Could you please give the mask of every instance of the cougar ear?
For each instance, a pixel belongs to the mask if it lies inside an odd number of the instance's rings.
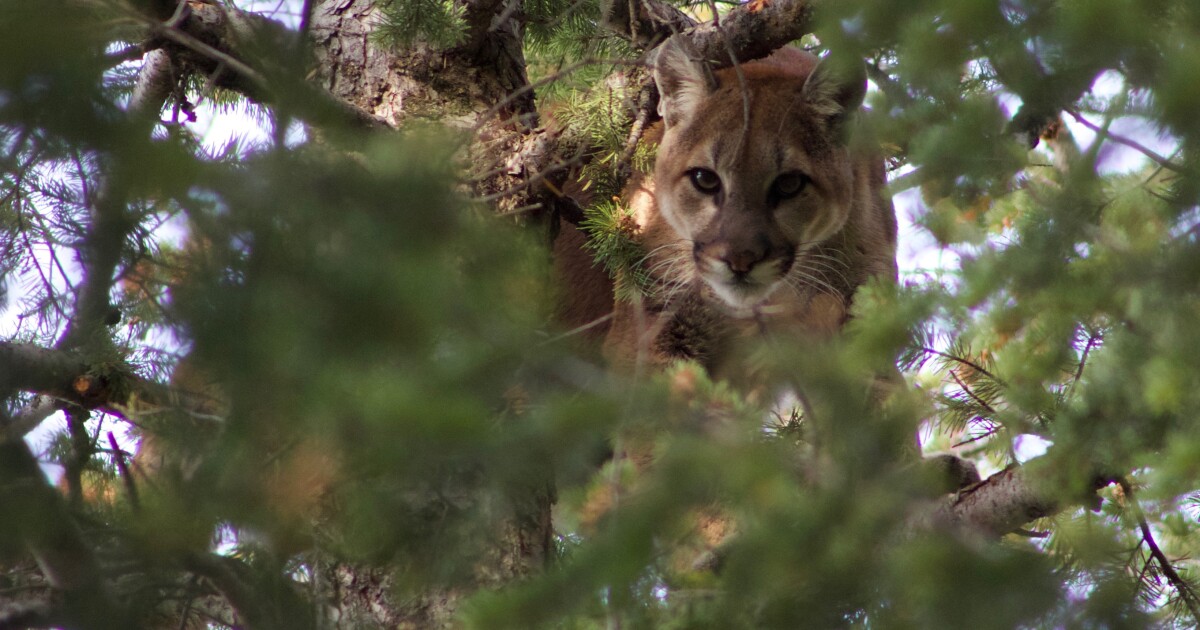
[[[834,125],[840,125],[852,113],[862,105],[867,89],[866,67],[859,59],[845,59],[830,55],[820,60],[806,81],[802,89],[803,96],[817,113],[831,118]]]
[[[717,88],[717,82],[709,67],[700,59],[689,40],[680,36],[672,36],[657,49],[653,61],[654,77],[660,96],[658,111],[663,118],[666,126],[670,127],[691,116],[703,98]]]

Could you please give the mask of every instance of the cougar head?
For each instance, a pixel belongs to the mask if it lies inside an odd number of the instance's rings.
[[[852,161],[844,139],[846,118],[860,106],[867,86],[862,62],[844,63],[828,59],[817,62],[814,57],[796,49],[785,49],[766,59],[713,73],[695,57],[686,41],[675,36],[660,47],[654,62],[654,77],[660,93],[659,109],[665,128],[655,167],[655,201],[659,212],[679,238],[690,243],[695,275],[733,312],[745,314],[768,300],[786,282],[813,272],[812,250],[841,231],[850,215],[855,184]]]

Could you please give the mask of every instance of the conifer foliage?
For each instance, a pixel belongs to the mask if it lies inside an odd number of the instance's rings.
[[[1009,0],[669,2],[661,0],[41,0],[0,6],[0,628],[660,628],[830,628],[1196,627],[1200,617],[1200,87],[1200,6],[1190,0]],[[849,141],[881,153],[903,221],[901,281],[864,286],[845,331],[837,339],[746,339],[746,378],[725,383],[686,361],[662,371],[609,369],[588,337],[606,323],[569,331],[557,320],[548,239],[578,226],[597,265],[616,280],[616,300],[639,300],[648,285],[635,229],[619,194],[630,178],[652,171],[656,94],[644,63],[651,48],[678,30],[715,67],[788,43],[865,60],[873,87]],[[927,454],[953,453],[976,464],[984,479],[946,495],[911,451],[914,434]],[[227,123],[239,130],[223,144],[211,138]]]

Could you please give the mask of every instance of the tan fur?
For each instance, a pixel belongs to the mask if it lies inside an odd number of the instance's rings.
[[[677,359],[694,359],[720,374],[740,339],[768,331],[790,334],[829,336],[844,325],[855,290],[874,275],[894,279],[896,226],[892,204],[881,192],[885,182],[882,161],[874,155],[855,155],[847,146],[840,127],[845,117],[836,103],[838,85],[825,76],[819,86],[805,86],[817,65],[816,57],[788,47],[765,59],[741,65],[741,80],[732,68],[715,73],[716,89],[706,93],[693,84],[666,104],[669,123],[651,129],[643,141],[660,143],[654,177],[635,177],[624,195],[640,227],[640,242],[649,254],[644,264],[654,278],[655,290],[638,304],[617,303],[604,351],[615,364],[660,366]],[[718,257],[756,240],[770,240],[773,248],[752,272],[763,280],[734,296],[720,295],[704,272],[725,265]],[[789,170],[802,173],[811,181],[799,195],[772,208],[766,194],[774,177]],[[722,205],[696,189],[686,173],[697,166],[718,172],[726,191]],[[749,103],[748,134],[743,111],[744,97]]]
[[[554,267],[557,277],[560,297],[557,301],[556,321],[566,330],[576,330],[582,338],[602,341],[610,328],[609,319],[614,307],[613,287],[606,271],[594,261],[593,253],[585,249],[586,235],[575,226],[565,223],[553,244]]]

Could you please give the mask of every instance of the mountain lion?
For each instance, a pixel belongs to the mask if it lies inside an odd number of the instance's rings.
[[[623,195],[636,225],[636,239],[646,255],[641,264],[651,286],[636,300],[612,300],[611,283],[605,292],[595,289],[596,278],[608,279],[595,268],[571,263],[572,249],[583,241],[580,233],[566,230],[555,247],[571,306],[564,314],[569,325],[586,327],[613,312],[604,341],[605,353],[618,369],[634,366],[663,367],[679,359],[694,359],[716,376],[745,380],[747,369],[737,353],[745,337],[776,333],[824,337],[838,332],[846,321],[856,290],[873,277],[895,280],[896,225],[893,206],[884,193],[885,169],[876,149],[852,146],[848,127],[866,92],[862,62],[844,65],[787,47],[764,59],[714,73],[693,58],[685,41],[674,37],[661,46],[653,63],[662,123],[649,130],[643,141],[659,144],[653,177],[635,176]],[[732,534],[733,522],[716,506],[698,511],[696,522],[702,549],[713,550]],[[951,478],[947,492],[980,479],[971,464],[949,455],[931,461],[936,478]],[[621,453],[640,471],[653,464],[653,437],[629,435],[622,440]],[[616,488],[601,485],[588,494],[584,524],[600,519],[615,502]],[[704,552],[691,566],[712,568],[715,556]],[[899,380],[898,373],[878,376],[876,394],[882,394],[888,380]],[[671,381],[686,396],[686,378]]]
[[[654,61],[654,77],[660,93],[659,111],[663,119],[642,141],[659,143],[653,178],[635,176],[624,196],[637,224],[637,238],[647,255],[642,265],[652,284],[642,300],[608,302],[583,293],[594,290],[576,270],[568,276],[568,298],[576,303],[567,324],[583,325],[613,310],[604,353],[617,365],[642,364],[661,367],[677,359],[694,359],[718,374],[729,371],[729,356],[739,338],[770,331],[823,336],[837,331],[845,321],[855,290],[873,276],[895,278],[896,223],[891,202],[881,193],[885,182],[883,162],[872,150],[854,151],[848,143],[848,122],[863,100],[867,82],[860,62],[853,71],[788,46],[766,58],[714,73],[693,58],[685,41],[675,37],[661,46]],[[557,247],[562,268],[564,249],[580,236],[569,233]]]

